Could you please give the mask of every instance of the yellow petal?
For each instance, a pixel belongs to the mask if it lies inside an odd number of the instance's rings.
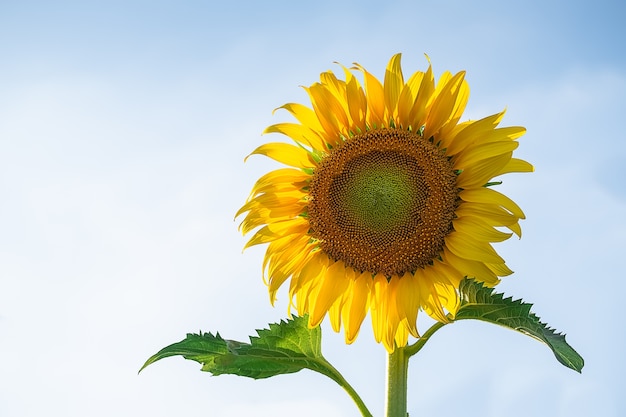
[[[274,110],[275,111],[279,109],[285,109],[295,117],[302,125],[307,127],[315,132],[321,132],[323,128],[318,119],[314,111],[310,108],[298,103],[287,103]]]
[[[398,100],[397,117],[399,126],[406,129],[410,127],[416,130],[420,127],[410,125],[413,121],[411,118],[411,112],[421,83],[424,76],[424,72],[416,71],[409,79],[403,87]]]
[[[384,90],[386,113],[385,123],[393,117],[397,106],[400,93],[404,85],[404,81],[401,66],[401,54],[396,54],[390,59],[385,73],[384,84]]]
[[[443,143],[443,139],[449,137],[450,133],[454,131],[459,121],[462,116],[469,99],[469,86],[466,80],[464,78],[459,86],[459,90],[454,107],[453,107],[449,118],[442,126],[436,136],[436,142],[440,142]]]
[[[346,277],[346,268],[343,261],[336,261],[327,268],[325,273],[320,276],[320,282],[319,289],[312,303],[310,314],[309,322],[312,326],[316,326],[322,321],[330,307],[335,301],[348,287],[349,281]]]
[[[454,229],[465,234],[470,235],[479,240],[485,242],[501,242],[511,237],[511,233],[502,232],[492,227],[489,223],[478,218],[465,217],[461,217],[453,220]]]
[[[346,104],[345,101],[345,96],[346,88],[345,81],[338,79],[332,71],[327,71],[320,74],[320,79],[321,83],[338,101],[342,105]]]
[[[329,317],[331,324],[332,329],[336,332],[339,332],[341,328],[341,314],[344,303],[345,295],[345,291],[342,296],[338,297],[335,301],[330,307],[328,311]]]
[[[251,200],[243,205],[236,214],[236,218],[243,213],[253,209],[264,208],[272,209],[270,208],[288,208],[297,203],[302,201],[305,195],[299,190],[288,191],[275,193],[266,193],[256,196]]]
[[[309,302],[316,287],[316,286],[320,284],[318,280],[311,280],[302,285],[300,289],[295,294],[295,305],[297,309],[298,315],[303,316],[309,313]],[[309,327],[313,327],[310,321],[310,315],[309,318]]]
[[[275,142],[264,144],[255,149],[244,161],[250,156],[256,154],[264,155],[284,164],[299,168],[312,168],[316,166],[316,164],[309,152],[302,148],[285,143]]]
[[[479,120],[467,123],[453,138],[451,141],[444,143],[447,149],[446,153],[450,155],[454,155],[469,146],[475,145],[477,141],[486,134],[493,131],[501,121],[506,111],[503,112],[492,115]]]
[[[462,190],[459,194],[462,200],[470,202],[492,204],[496,204],[504,208],[520,219],[524,219],[525,215],[519,206],[512,200],[508,197],[490,188],[481,187],[483,188],[470,189]]]
[[[494,250],[489,243],[478,241],[472,237],[463,233],[456,231],[454,231],[445,237],[445,245],[449,248],[451,252],[462,258],[484,262],[497,263],[503,263],[504,261]]]
[[[500,264],[493,264],[489,263],[485,265],[497,275],[500,276],[507,276],[513,274],[513,271],[505,264],[504,263]]]
[[[405,347],[408,341],[409,330],[407,326],[405,321],[401,321],[401,322],[397,329],[394,340],[395,341],[395,345],[399,347]]]
[[[516,223],[509,224],[505,226],[507,227],[520,238],[521,238],[522,232],[518,222],[514,222]]]
[[[416,95],[414,103],[409,115],[410,125],[416,130],[420,129],[426,122],[426,116],[427,106],[432,95],[435,90],[434,78],[431,64],[422,78],[419,88]]]
[[[322,84],[317,83],[306,89],[311,101],[314,110],[324,129],[324,131],[332,137],[336,137],[335,142],[330,142],[333,144],[340,140],[341,136],[349,137],[348,129],[349,123],[344,108],[334,95]]]
[[[454,161],[454,168],[462,170],[466,167],[468,167],[482,160],[514,151],[519,145],[519,143],[514,141],[499,141],[497,142],[486,143],[466,148],[460,153],[455,156]]]
[[[311,247],[304,242],[300,241],[301,242],[294,242],[293,247],[298,249],[286,252],[282,254],[280,259],[276,262],[278,266],[274,267],[266,283],[268,287],[271,305],[272,303],[273,306],[276,299],[276,293],[283,283],[297,271],[301,269],[304,264],[310,259]]]
[[[522,173],[527,172],[533,172],[534,170],[533,165],[523,160],[515,158],[512,158],[507,164],[496,176],[497,176],[509,173],[518,172]]]
[[[386,296],[388,284],[386,277],[381,274],[377,274],[374,278],[372,287],[371,288],[371,301],[370,305],[373,330],[375,340],[379,343],[384,339],[387,322],[387,317],[386,313],[387,307],[387,298]]]
[[[460,302],[459,296],[457,292],[457,288],[458,284],[454,284],[460,281],[460,273],[451,266],[440,261],[436,260],[431,268],[434,277],[433,284],[437,292],[438,298],[444,308],[453,315],[457,312]]]
[[[466,202],[462,202],[455,212],[458,218],[467,216],[472,217],[478,217],[493,226],[505,226],[510,228],[510,226],[518,221],[517,217],[516,217],[500,206],[495,204],[486,204]]]
[[[444,247],[444,253],[442,257],[444,261],[448,263],[456,270],[460,272],[461,277],[473,278],[482,282],[491,282],[498,281],[496,274],[492,270],[488,268],[484,262],[476,261],[457,256],[448,249]]]
[[[389,353],[393,352],[395,348],[395,340],[401,319],[398,314],[396,301],[399,278],[397,276],[393,276],[388,282],[385,296],[387,299],[385,303],[386,307],[385,311],[386,315],[386,327],[383,340],[383,344]]]
[[[308,220],[300,217],[299,218],[291,219],[286,221],[269,224],[258,230],[243,248],[245,249],[251,246],[270,242],[293,234],[302,235],[306,234],[310,227]]]
[[[285,206],[271,207],[266,207],[254,200],[245,204],[239,211],[237,215],[247,212],[248,213],[240,225],[240,228],[243,234],[245,234],[257,227],[264,224],[286,220],[298,216],[304,212],[308,204],[306,201],[297,201]]]
[[[269,172],[263,175],[258,179],[253,187],[253,190],[268,185],[278,183],[297,183],[305,181],[310,179],[310,175],[301,170],[290,168],[281,168]]]
[[[511,152],[496,156],[479,161],[472,165],[463,168],[463,171],[457,176],[457,187],[466,189],[480,187],[484,185],[501,171],[507,164],[511,158],[512,154]]]
[[[505,137],[511,140],[515,140],[522,136],[526,133],[526,128],[519,126],[509,126],[507,127],[495,129],[494,133],[498,135],[492,140],[500,140],[500,137]]]
[[[287,268],[295,262],[293,258],[299,258],[300,255],[307,256],[311,251],[313,247],[309,243],[309,239],[307,235],[288,235],[280,239],[273,241],[269,244],[262,264],[262,268],[264,275],[264,281],[268,286],[272,287],[271,283],[272,277],[277,269],[287,273]],[[265,278],[266,273],[269,278]],[[292,275],[290,271],[288,275]]]
[[[355,271],[351,268],[345,268],[345,277],[348,283],[346,288],[329,308],[329,316],[333,330],[336,332],[340,332],[342,312],[350,295],[355,278]]]
[[[430,269],[433,267],[427,267],[427,271],[421,268],[416,270],[415,275],[419,288],[422,309],[430,316],[434,319],[444,323],[449,321],[446,316],[441,303],[438,298],[437,291],[431,279],[432,275]]]
[[[406,323],[411,334],[415,337],[419,337],[417,326],[417,318],[420,305],[420,301],[419,286],[414,275],[408,272],[399,279],[396,300],[398,313],[401,319],[406,319]]]
[[[367,272],[363,272],[352,281],[349,290],[346,291],[347,297],[342,310],[342,319],[344,324],[345,338],[347,344],[351,344],[356,338],[367,313],[370,290],[372,283],[371,273]]]
[[[408,87],[410,94],[413,98],[417,97],[420,87],[425,76],[425,73],[421,71],[417,71],[413,73],[406,83],[406,87]]]
[[[459,109],[463,110],[466,104],[469,91],[463,87],[463,83],[465,72],[458,73],[443,85],[440,92],[436,96],[428,112],[428,116],[425,124],[424,137],[429,138],[437,133],[445,123],[455,118]],[[440,81],[437,88],[443,83]]]
[[[296,302],[299,314],[302,315],[306,313],[310,313],[312,306],[312,304],[316,298],[324,275],[330,261],[326,255],[319,252],[317,252],[317,256],[312,256],[311,261],[315,259],[322,267],[318,275],[313,275],[309,277],[301,277],[301,286],[295,294],[296,296]],[[309,327],[315,327],[311,321],[311,317],[309,314]]]
[[[278,222],[288,220],[294,217],[297,214],[282,216],[270,216],[270,210],[266,209],[259,208],[258,210],[254,210],[249,212],[239,226],[239,230],[242,232],[243,236],[259,226],[275,222]]]
[[[287,235],[280,239],[271,242],[268,246],[262,265],[262,270],[267,272],[270,277],[277,268],[282,268],[284,264],[290,263],[292,258],[297,250],[304,250],[305,246],[309,246],[310,237],[306,234],[300,235]],[[305,250],[309,253],[312,247]]]
[[[365,91],[368,108],[366,119],[367,123],[370,127],[381,127],[384,123],[384,114],[385,106],[384,89],[379,80],[359,65],[355,64],[357,68],[364,74],[365,84]]]
[[[318,250],[317,252],[312,253],[306,264],[298,271],[295,273],[290,282],[289,294],[292,299],[297,295],[304,286],[313,281],[318,281],[318,277],[324,273],[327,263],[327,256]]]
[[[331,94],[332,94],[343,109],[343,111],[347,118],[346,119],[344,125],[348,130],[352,123],[350,119],[350,114],[347,96],[347,81],[339,80],[332,71],[328,71],[321,74],[320,75],[321,82]]]
[[[272,133],[278,133],[286,135],[298,143],[312,148],[313,149],[321,151],[327,151],[328,149],[327,145],[323,138],[316,132],[315,132],[308,127],[303,125],[291,123],[281,123],[269,126],[263,131],[263,134]]]
[[[367,99],[366,98],[365,93],[357,79],[347,68],[343,67],[346,78],[346,94],[349,113],[352,123],[349,129],[355,133],[365,132],[366,128]]]
[[[308,195],[303,189],[308,186],[308,181],[304,181],[300,182],[275,182],[253,187],[252,191],[247,200],[248,202],[254,200],[255,198],[265,194],[272,195],[290,195],[296,197],[298,193],[302,194],[300,198],[304,198]]]

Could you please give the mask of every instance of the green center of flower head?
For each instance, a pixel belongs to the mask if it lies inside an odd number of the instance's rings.
[[[410,221],[411,209],[414,205],[424,201],[426,192],[420,173],[421,169],[413,160],[400,153],[375,151],[351,160],[345,165],[343,174],[335,178],[331,185],[330,192],[334,199],[338,209],[336,214],[342,218],[342,222],[368,228],[375,232],[385,232],[402,226]]]
[[[334,260],[343,260],[346,265],[360,271],[368,271],[374,274],[382,273],[388,276],[411,272],[432,262],[442,250],[445,236],[452,231],[452,221],[457,203],[456,175],[449,160],[441,150],[415,133],[397,129],[377,129],[352,138],[330,152],[322,161],[314,173],[310,186],[309,219],[313,236],[319,241],[320,248]]]

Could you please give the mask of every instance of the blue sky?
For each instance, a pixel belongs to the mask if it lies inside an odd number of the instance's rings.
[[[426,52],[436,72],[466,70],[471,94],[465,117],[474,119],[508,108],[503,124],[527,126],[517,155],[534,163],[536,173],[506,176],[500,190],[515,199],[527,213],[522,237],[496,246],[516,274],[504,279],[498,290],[536,304],[534,311],[552,326],[567,333],[569,342],[587,359],[582,376],[559,365],[544,345],[516,333],[482,323],[464,322],[444,327],[410,363],[410,415],[466,416],[620,416],[626,414],[622,390],[626,368],[620,306],[626,286],[621,275],[626,238],[626,187],[622,178],[626,152],[621,126],[626,106],[626,54],[623,47],[626,6],[619,2],[369,1],[168,2],[159,1],[59,2],[0,2],[0,223],[0,416],[214,415],[219,416],[358,416],[357,410],[338,386],[309,371],[262,381],[201,373],[197,364],[176,358],[165,360],[136,375],[140,365],[154,352],[196,330],[219,331],[227,338],[244,340],[253,330],[286,317],[286,292],[272,308],[260,275],[262,247],[240,252],[245,241],[232,218],[258,176],[277,165],[261,158],[242,159],[265,139],[259,133],[268,125],[288,118],[271,110],[286,102],[307,102],[301,86],[315,82],[320,72],[357,61],[380,77],[391,54],[402,52],[405,75],[427,67]],[[375,415],[382,415],[385,353],[365,325],[356,343],[349,346],[324,323],[324,354],[352,381]]]

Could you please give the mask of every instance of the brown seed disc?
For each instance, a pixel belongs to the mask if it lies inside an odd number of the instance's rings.
[[[347,266],[357,270],[390,276],[411,272],[432,262],[442,250],[445,236],[452,230],[452,221],[457,204],[456,176],[451,163],[440,149],[415,133],[398,129],[378,129],[350,138],[339,147],[332,149],[315,171],[310,184],[308,213],[312,236],[319,240],[320,248],[334,260],[343,260]]]

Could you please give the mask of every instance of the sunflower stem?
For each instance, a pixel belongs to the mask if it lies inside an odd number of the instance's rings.
[[[360,412],[363,417],[373,417],[373,416],[365,404],[362,399],[356,391],[348,382],[339,371],[335,368],[328,362],[324,359],[324,365],[326,369],[324,371],[320,371],[322,374],[327,376],[339,384],[347,393],[350,397],[355,403]]]
[[[408,362],[410,357],[407,353],[404,347],[397,347],[394,352],[388,355],[387,362],[386,406],[385,404],[386,412],[385,417],[407,417],[407,393],[408,371]]]
[[[405,349],[405,353],[408,357],[412,356],[421,350],[421,349],[435,332],[440,329],[448,323],[437,322],[432,326],[412,345],[407,346]]]
[[[361,398],[352,386],[342,377],[341,378],[344,383],[340,384],[356,404],[363,417],[373,417],[373,416]]]

